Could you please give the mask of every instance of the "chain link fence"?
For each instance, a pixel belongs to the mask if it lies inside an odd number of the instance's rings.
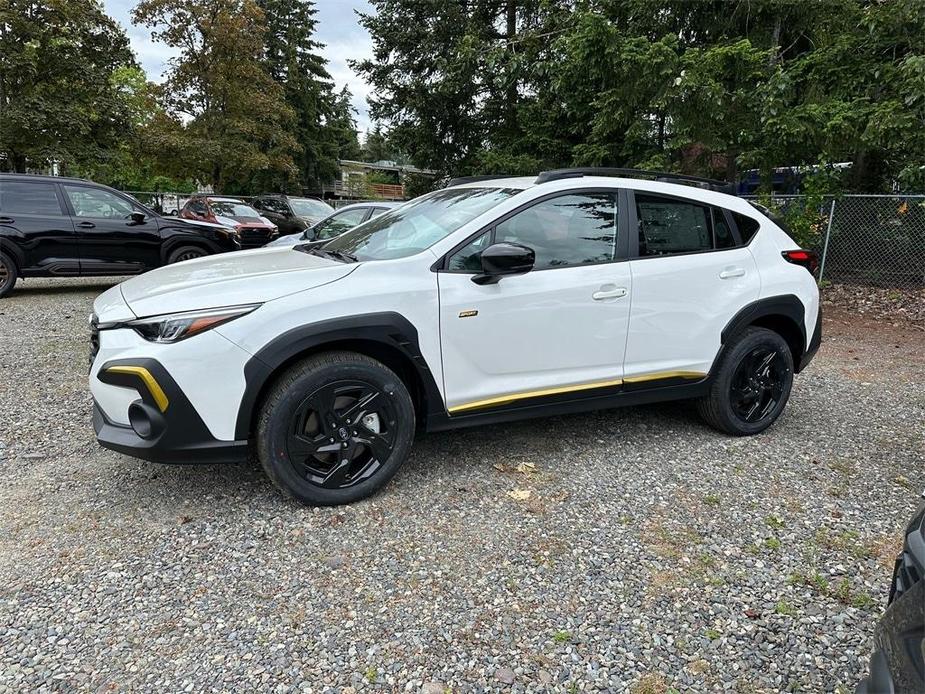
[[[820,282],[827,282],[901,289],[925,289],[925,195],[846,195],[825,199],[794,195],[765,198],[742,196],[769,206],[787,224],[796,241],[820,254]]]

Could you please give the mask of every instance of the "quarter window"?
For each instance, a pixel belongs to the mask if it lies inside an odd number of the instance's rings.
[[[759,222],[753,218],[739,213],[733,212],[732,214],[739,232],[743,244],[747,244],[758,230],[760,226]]]
[[[617,237],[617,198],[615,193],[587,193],[563,195],[540,202],[518,213],[496,226],[493,241],[518,243],[532,248],[536,256],[535,269],[547,269],[605,262],[614,260]]]
[[[447,269],[452,272],[473,273],[480,273],[482,269],[480,258],[481,253],[491,242],[491,232],[490,231],[480,235],[450,257],[448,262]]]
[[[50,183],[15,181],[5,181],[0,184],[0,212],[7,214],[31,214],[40,215],[63,216],[56,192],[54,184]]]
[[[135,209],[132,204],[120,197],[107,191],[79,186],[63,186],[77,217],[103,218],[110,219],[127,219]]]
[[[635,197],[639,231],[639,256],[644,257],[698,252],[736,247],[736,241],[724,211],[719,208],[678,199],[644,194],[636,192]]]

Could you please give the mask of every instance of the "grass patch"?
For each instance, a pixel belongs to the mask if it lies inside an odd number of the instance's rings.
[[[774,606],[775,613],[782,615],[789,616],[793,616],[796,614],[796,610],[785,600],[781,600]]]
[[[722,634],[718,630],[711,628],[707,628],[704,633],[705,636],[712,641],[721,638]]]
[[[772,536],[765,539],[764,544],[765,548],[770,549],[768,550],[776,551],[780,549],[782,545],[781,541],[776,537]]]
[[[703,497],[703,502],[710,506],[719,506],[721,501],[719,496],[715,494],[709,494]]]
[[[768,515],[765,519],[766,525],[773,529],[781,529],[785,527],[784,521],[779,517],[775,515]]]
[[[552,638],[555,643],[559,644],[563,644],[571,640],[572,636],[571,633],[565,630],[559,630],[554,633]]]

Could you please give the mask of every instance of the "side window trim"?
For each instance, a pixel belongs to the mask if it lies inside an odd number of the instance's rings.
[[[707,203],[698,200],[649,191],[638,191],[634,189],[627,190],[630,201],[628,208],[630,223],[630,228],[635,229],[635,233],[629,234],[630,260],[649,260],[729,251],[744,247],[749,244],[742,244],[740,235],[731,213],[728,209]],[[722,210],[726,221],[729,226],[737,245],[726,248],[715,248],[693,251],[674,253],[667,255],[651,255],[643,256],[639,255],[639,222],[637,213],[635,196],[637,192],[646,195],[684,202],[709,208],[713,210]]]
[[[612,263],[623,262],[632,259],[629,255],[630,246],[626,238],[629,226],[624,226],[629,219],[624,212],[626,207],[625,200],[628,200],[627,189],[614,187],[591,187],[556,191],[529,201],[482,227],[452,248],[430,267],[433,272],[446,272],[452,274],[474,274],[469,272],[452,271],[448,269],[450,257],[487,232],[491,232],[491,244],[495,243],[495,227],[521,212],[534,206],[555,198],[571,195],[594,194],[604,193],[614,195],[618,210],[616,225],[617,243],[615,249],[615,257],[611,260],[586,265],[591,266]],[[579,267],[574,265],[565,267],[541,268],[534,271],[562,269],[569,267]]]

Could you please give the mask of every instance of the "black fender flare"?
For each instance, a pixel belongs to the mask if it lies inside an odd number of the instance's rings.
[[[236,422],[235,439],[246,439],[250,437],[254,413],[268,385],[279,371],[306,353],[322,351],[325,346],[349,349],[349,343],[360,343],[378,345],[393,352],[397,351],[413,370],[425,401],[428,412],[418,414],[421,419],[433,411],[443,411],[443,400],[433,375],[420,349],[417,331],[413,324],[400,314],[393,312],[379,312],[325,320],[291,329],[274,338],[249,359],[244,368],[245,390],[240,403]]]
[[[24,241],[24,235],[17,230],[11,233],[0,228],[0,251],[10,257],[20,271],[25,267],[25,255],[20,245],[16,240]]]
[[[223,251],[216,243],[200,235],[181,232],[168,235],[164,238],[161,245],[161,260],[162,264],[166,264],[171,253],[174,249],[184,245],[200,247],[207,251],[209,255],[219,253]]]
[[[803,303],[796,295],[787,294],[759,299],[745,306],[736,313],[723,330],[721,334],[721,346],[711,370],[711,375],[724,350],[732,338],[749,326],[764,318],[783,318],[794,325],[799,335],[799,344],[791,345],[794,352],[794,364],[798,365],[807,348],[805,321],[805,308]]]

